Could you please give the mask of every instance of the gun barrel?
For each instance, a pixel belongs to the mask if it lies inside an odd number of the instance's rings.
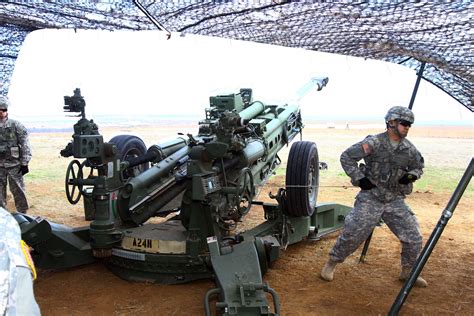
[[[254,141],[249,142],[242,152],[241,158],[244,165],[249,166],[253,165],[258,159],[264,156],[265,152],[265,146],[262,142],[258,140],[254,140]]]
[[[146,189],[156,183],[161,183],[161,179],[169,175],[169,174],[178,164],[183,158],[189,154],[190,150],[190,146],[185,146],[174,153],[168,157],[159,162],[151,168],[146,171],[138,176],[130,179],[130,180],[126,185],[122,193],[122,198],[130,198],[133,192],[142,191],[142,192],[147,191]]]
[[[328,82],[328,77],[315,77],[311,78],[309,82],[308,82],[304,85],[296,92],[297,98],[296,98],[298,101],[302,99],[305,95],[315,87],[316,87],[318,92],[319,91],[323,89],[322,88],[326,86]]]
[[[293,114],[298,112],[298,106],[292,105],[288,105],[286,109],[282,112],[275,118],[269,122],[266,126],[266,132],[262,135],[266,139],[271,139],[273,133],[278,130],[285,128],[285,123],[288,122],[289,117]]]
[[[171,155],[177,151],[187,145],[187,141],[183,138],[179,137],[167,142],[162,143],[158,145],[153,145],[148,149],[146,154],[138,157],[128,158],[128,167],[134,167],[141,164],[148,162],[158,162]]]
[[[241,118],[245,120],[250,120],[254,118],[264,111],[265,107],[263,103],[259,101],[255,101],[255,102],[250,105],[250,106],[243,110],[238,113]]]
[[[158,157],[158,153],[153,151],[149,151],[144,155],[137,157],[130,158],[127,160],[129,164],[128,165],[129,169],[131,167],[134,167],[147,162],[155,161]]]
[[[177,138],[172,140],[161,143],[160,144],[151,146],[148,150],[149,151],[155,151],[159,152],[160,156],[158,157],[158,161],[162,159],[171,155],[188,144],[188,142],[185,138],[181,137],[177,137]]]
[[[186,186],[185,182],[178,183],[173,179],[169,179],[169,181],[163,184],[163,186],[158,188],[153,192],[152,192],[136,204],[130,207],[129,211],[130,211],[129,215],[133,222],[137,224],[143,223],[153,216],[164,206],[177,197],[178,197],[181,192],[185,190]]]

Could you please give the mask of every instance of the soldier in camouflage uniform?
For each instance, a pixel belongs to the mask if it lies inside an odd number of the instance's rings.
[[[411,193],[413,188],[413,182],[420,178],[423,172],[424,162],[423,157],[411,142],[406,139],[409,129],[414,122],[414,115],[410,109],[396,105],[390,109],[385,117],[387,131],[376,135],[367,136],[364,140],[350,147],[342,153],[340,160],[343,168],[355,186],[359,186],[361,190],[358,194],[353,208],[346,218],[344,229],[329,254],[329,260],[321,271],[321,277],[327,281],[332,281],[336,264],[341,263],[365,241],[378,223],[382,219],[402,243],[400,280],[406,280],[421,250],[422,238],[416,217],[404,201],[405,196]],[[419,276],[415,285],[426,288],[427,282]],[[362,158],[365,163],[357,164]]]
[[[0,96],[0,206],[6,208],[7,184],[7,180],[10,187],[10,190],[14,198],[16,208],[18,212],[26,213],[29,207],[25,191],[23,176],[29,172],[28,165],[31,158],[31,154],[27,130],[20,122],[8,118],[8,112],[9,102],[8,98],[4,96]]]
[[[40,315],[40,310],[35,299],[33,289],[33,279],[36,273],[30,256],[28,248],[21,239],[21,232],[18,224],[14,217],[4,209],[0,207],[0,315],[14,316],[19,315]]]

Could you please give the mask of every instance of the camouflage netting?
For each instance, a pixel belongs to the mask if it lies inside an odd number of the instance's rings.
[[[347,2],[348,4],[331,2],[251,1],[140,1],[157,20],[157,27],[131,2],[101,1],[60,1],[63,3],[32,1],[4,1],[0,3],[0,25],[1,35],[0,62],[2,82],[1,93],[7,92],[15,60],[23,41],[28,33],[34,30],[45,28],[130,29],[136,30],[160,28],[165,31],[204,35],[237,39],[382,60],[403,64],[418,70],[422,62],[426,63],[423,77],[444,90],[470,110],[474,111],[473,99],[474,83],[474,29],[472,25],[474,18],[474,5],[469,0],[440,3],[391,1],[386,3],[378,2]]]

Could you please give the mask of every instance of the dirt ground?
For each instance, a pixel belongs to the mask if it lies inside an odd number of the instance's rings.
[[[403,285],[398,281],[400,244],[385,225],[376,229],[369,249],[366,263],[358,263],[361,248],[337,268],[334,281],[329,283],[319,279],[319,273],[338,234],[333,233],[317,241],[307,240],[287,248],[264,276],[264,280],[280,295],[282,315],[386,315]],[[129,282],[115,277],[101,262],[65,271],[40,271],[34,286],[37,300],[44,315],[204,315],[203,299],[207,290],[216,286],[210,279],[182,285],[167,285]],[[401,311],[401,315],[474,315],[474,238],[472,234],[474,226],[472,183],[468,188],[469,194],[462,198],[422,273],[430,285],[426,288],[413,288]],[[31,206],[30,214],[44,217],[52,221],[74,226],[86,225],[80,204],[73,207],[69,205],[64,196],[64,179],[26,178]],[[474,151],[472,129],[413,129],[412,140],[428,158],[432,152],[434,161],[450,154],[450,144],[465,144],[463,155],[467,155],[463,161],[468,162]],[[430,190],[420,191],[415,188],[415,192],[406,200],[419,219],[424,241],[430,236],[453,192],[434,193]],[[341,150],[370,133],[378,132],[369,130],[353,131],[322,130],[310,126],[305,129],[305,139],[316,140],[322,160],[336,161]],[[39,133],[30,135],[35,157],[30,169],[41,169],[46,161],[65,171],[68,160],[58,157],[58,152],[70,138],[70,134],[64,133],[51,134]],[[323,202],[336,202],[352,206],[357,189],[349,186],[349,180],[342,183],[325,178],[322,172],[318,201]],[[284,176],[280,175],[273,178],[260,196],[263,200],[269,191],[276,191],[275,187],[284,184]],[[145,128],[140,130],[148,144],[162,135]],[[261,214],[256,208],[247,218],[248,226],[261,220]],[[462,169],[466,166],[455,160],[446,163],[456,165]],[[105,130],[109,134],[125,132],[122,130]],[[160,130],[164,133],[167,127],[160,126]],[[324,157],[324,151],[332,157]]]

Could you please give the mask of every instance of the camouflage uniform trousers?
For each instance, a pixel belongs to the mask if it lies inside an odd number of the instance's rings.
[[[28,200],[27,202],[25,187],[24,183],[23,176],[20,171],[20,165],[9,168],[0,167],[0,206],[6,209],[7,199],[7,179],[10,190],[14,198],[15,204],[17,211],[23,213],[27,211],[29,207]]]
[[[412,267],[416,261],[422,246],[422,237],[420,231],[418,222],[415,215],[401,197],[386,203],[381,202],[368,191],[361,191],[356,198],[355,206],[346,217],[343,231],[337,240],[329,255],[331,260],[337,262],[342,262],[360,246],[368,237],[375,227],[382,219],[401,242],[402,246],[401,259],[401,267]]]

